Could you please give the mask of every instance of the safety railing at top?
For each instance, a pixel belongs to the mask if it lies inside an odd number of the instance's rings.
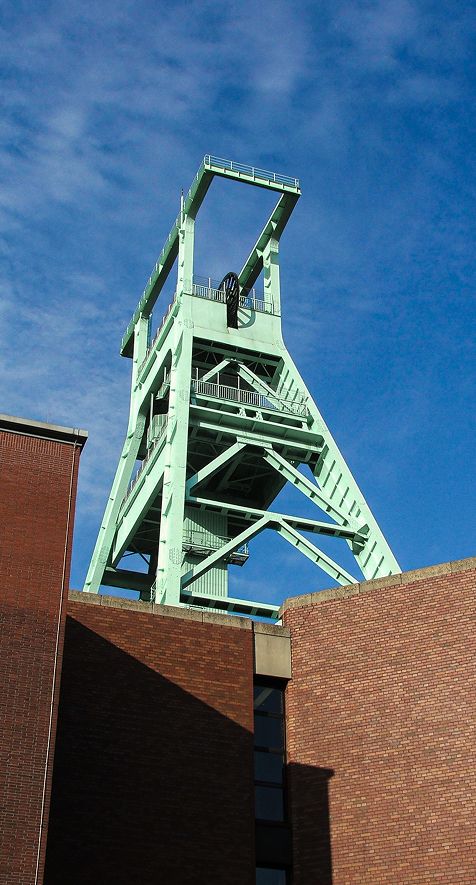
[[[191,287],[191,294],[197,297],[225,304],[226,298],[224,290],[220,288],[220,283],[211,278],[194,275]],[[255,288],[242,289],[239,298],[239,308],[252,310],[259,313],[269,314],[273,314],[273,306],[272,302],[258,297]],[[139,377],[145,364],[158,339],[167,320],[176,302],[176,295],[172,301],[163,317],[155,335],[147,349],[146,354],[138,369],[138,375]]]
[[[192,183],[183,204],[188,204],[197,188],[205,168],[218,168],[246,175],[256,182],[262,181],[300,190],[300,183],[299,179],[246,164],[239,163],[212,155],[205,155]],[[124,347],[126,342],[130,337],[134,329],[135,324],[141,312],[145,307],[159,270],[164,261],[172,243],[177,235],[182,222],[182,212],[179,212],[170,231],[161,253],[154,266],[132,319],[129,323],[120,346]]]
[[[193,275],[192,292],[194,296],[225,304],[226,298],[224,290],[220,288],[220,283],[210,278]],[[272,302],[258,297],[255,288],[241,289],[239,300],[239,304],[240,308],[253,310],[260,313],[273,314],[273,306]]]
[[[217,167],[234,172],[247,175],[254,180],[259,180],[271,182],[299,189],[300,185],[299,179],[278,173],[265,170],[258,167],[240,163],[211,155],[206,155],[204,159],[205,165]]]

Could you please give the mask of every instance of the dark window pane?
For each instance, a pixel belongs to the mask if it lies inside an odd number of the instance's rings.
[[[255,786],[255,818],[264,820],[283,821],[284,817],[283,792],[281,787],[263,786]]]
[[[254,708],[257,710],[275,713],[282,713],[283,705],[283,692],[279,689],[263,686],[254,686]]]
[[[254,720],[255,736],[254,742],[256,746],[271,747],[277,749],[283,748],[283,735],[282,720],[263,716],[256,715]]]
[[[259,867],[260,868],[256,868],[256,885],[286,885],[286,874],[284,870]]]
[[[255,763],[255,780],[262,781],[269,781],[275,783],[281,784],[283,779],[283,760],[282,755],[258,751],[255,751],[254,757]]]

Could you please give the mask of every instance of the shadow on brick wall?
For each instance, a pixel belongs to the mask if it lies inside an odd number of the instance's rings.
[[[333,885],[329,800],[329,782],[335,772],[331,769],[309,766],[292,763],[287,768],[288,791],[292,814],[294,870],[293,885]]]
[[[252,784],[252,734],[70,617],[67,622],[47,852],[45,885],[83,885],[87,882],[108,885],[200,883],[243,885],[254,883],[254,832]]]
[[[162,885],[255,885],[255,857],[253,782],[253,734],[76,620],[67,618],[44,885],[83,885],[90,882],[106,885]],[[294,833],[295,885],[332,885],[328,787],[332,770],[292,764],[287,773]],[[258,846],[261,862],[280,861],[271,827]],[[224,691],[232,693],[235,686],[224,683]],[[173,646],[165,652],[174,660]],[[145,645],[153,640],[144,634]]]

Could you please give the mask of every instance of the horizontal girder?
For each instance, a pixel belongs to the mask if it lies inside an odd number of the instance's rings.
[[[285,539],[341,584],[356,583],[357,579],[339,565],[335,561],[302,535],[288,522],[288,518],[265,511],[262,517],[201,561],[194,568],[189,570],[181,579],[181,592],[191,584],[243,544],[255,537],[267,528],[273,528]]]
[[[183,602],[189,602],[190,606],[194,608],[201,608],[217,610],[227,612],[234,614],[242,614],[249,615],[253,617],[266,617],[276,621],[279,617],[279,607],[271,604],[254,602],[233,597],[218,597],[206,594],[195,590],[191,590],[187,587],[181,591],[181,598]]]
[[[205,497],[188,494],[187,501],[200,507],[215,510],[240,517],[245,521],[252,522],[267,516],[271,523],[280,523],[284,521],[293,528],[334,537],[339,537],[351,541],[361,549],[367,540],[366,535],[352,529],[348,527],[297,516],[229,503],[224,503]]]

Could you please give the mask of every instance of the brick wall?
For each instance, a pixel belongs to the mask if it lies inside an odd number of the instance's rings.
[[[85,435],[71,442],[67,432],[57,439],[41,437],[49,428],[41,425],[23,427],[19,419],[6,420],[4,415],[0,419],[0,692],[0,880],[3,885],[30,885],[42,882],[51,770],[55,729],[55,710],[62,641],[62,597],[69,580],[69,564],[79,452]]]
[[[253,634],[250,621],[162,607],[72,593],[68,607],[45,881],[45,885],[83,885],[87,882],[148,885],[193,883],[250,885],[254,880],[254,839],[252,734]]]
[[[0,882],[4,885],[82,885],[86,882],[185,885],[253,885],[254,875],[252,727],[253,633],[251,621],[73,593],[62,603],[68,576],[78,461],[85,434],[0,418],[0,669]],[[294,885],[475,885],[474,803],[476,782],[474,592],[476,585],[476,562],[468,560],[286,601],[283,619],[292,636],[293,678],[286,691],[288,779],[294,846]],[[65,642],[46,867],[43,875],[63,635]]]
[[[475,614],[476,562],[468,560],[287,601],[283,622],[292,629],[293,679],[286,692],[290,791],[294,837],[295,885],[474,885],[476,879],[475,797],[476,793]]]

